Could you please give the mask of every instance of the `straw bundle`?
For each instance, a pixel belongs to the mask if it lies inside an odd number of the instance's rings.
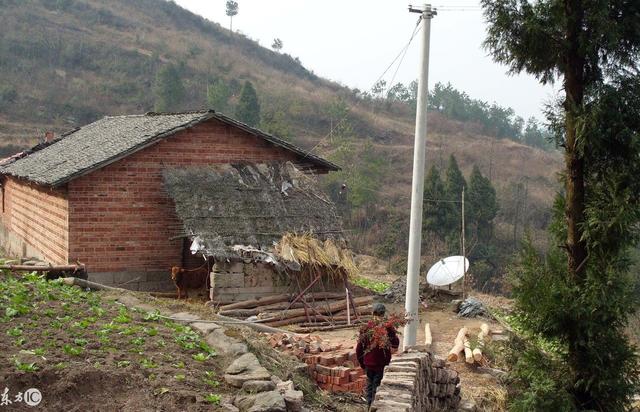
[[[276,252],[281,258],[311,267],[313,269],[321,269],[331,277],[339,276],[346,274],[354,277],[357,273],[357,269],[353,261],[351,252],[347,249],[340,248],[332,239],[328,239],[323,242],[319,240],[311,234],[302,234],[286,233],[276,245]]]

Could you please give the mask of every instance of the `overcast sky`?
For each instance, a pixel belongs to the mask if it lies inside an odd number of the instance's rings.
[[[233,28],[260,42],[262,46],[270,47],[275,37],[283,40],[283,51],[299,58],[305,66],[319,75],[362,90],[369,90],[385,69],[407,43],[414,28],[418,15],[407,12],[408,1],[404,0],[324,0],[320,1],[302,0],[239,0],[239,14],[233,18]],[[472,97],[514,108],[516,113],[526,118],[532,115],[542,119],[541,106],[552,97],[553,90],[549,87],[542,87],[533,77],[525,75],[507,76],[505,67],[494,63],[481,46],[485,33],[486,26],[477,0],[442,0],[432,4],[442,9],[432,21],[429,87],[438,82],[451,82],[453,86],[468,93]],[[225,13],[225,0],[175,0],[179,5],[229,28],[229,19]],[[407,83],[417,78],[419,57],[420,35],[416,35],[393,81]],[[383,78],[390,83],[396,69],[395,65]]]

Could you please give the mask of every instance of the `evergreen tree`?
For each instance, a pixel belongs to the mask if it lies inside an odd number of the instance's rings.
[[[432,165],[425,179],[424,192],[423,217],[423,238],[429,235],[429,232],[436,235],[443,240],[451,230],[450,223],[452,210],[451,203],[447,202],[445,190],[445,186],[436,167]]]
[[[380,181],[384,175],[388,164],[385,158],[380,155],[376,150],[372,142],[367,140],[358,154],[357,159],[351,159],[352,166],[347,169],[349,174],[347,181],[349,185],[350,195],[350,201],[353,207],[366,207],[374,205],[378,198],[380,191]]]
[[[251,82],[247,81],[246,80],[241,91],[238,103],[235,111],[236,119],[250,126],[255,127],[260,124],[260,106],[257,94]]]
[[[620,1],[540,0],[533,2],[518,0],[482,0],[486,20],[490,23],[485,44],[497,61],[508,65],[513,73],[528,72],[544,83],[561,81],[565,100],[549,116],[557,141],[564,151],[565,165],[563,176],[564,190],[556,200],[552,232],[555,244],[543,259],[529,246],[523,252],[520,266],[514,273],[514,294],[520,321],[530,334],[553,344],[546,347],[555,349],[549,356],[530,348],[522,352],[514,368],[521,394],[512,405],[515,410],[573,410],[622,411],[628,409],[631,398],[640,383],[637,355],[625,337],[624,328],[634,305],[630,291],[627,252],[638,241],[640,220],[640,184],[637,177],[640,172],[640,82],[638,78],[638,62],[640,58],[640,1]]]
[[[283,47],[283,43],[281,39],[277,38],[275,38],[271,47],[277,52],[280,52]]]
[[[230,31],[233,32],[232,25],[234,15],[235,16],[238,14],[239,6],[237,1],[231,0],[227,0],[226,3],[226,15],[230,17]]]
[[[465,211],[467,219],[471,226],[476,229],[478,241],[488,243],[493,236],[493,220],[496,216],[498,211],[498,204],[496,196],[496,192],[491,183],[487,178],[482,175],[478,167],[474,166],[471,174],[468,193],[465,194],[468,199],[468,207]]]
[[[456,159],[454,155],[452,154],[449,159],[448,166],[446,171],[446,175],[445,186],[447,197],[450,200],[460,201],[461,199],[462,188],[466,186],[466,181],[459,167]]]
[[[290,126],[284,111],[280,110],[268,110],[262,117],[260,125],[260,129],[279,138],[289,141],[291,140],[292,134]]]
[[[457,161],[453,154],[450,156],[446,172],[445,183],[445,189],[446,199],[453,202],[461,202],[462,188],[466,186],[466,181],[460,169],[459,169]],[[460,225],[461,211],[459,207],[456,207],[453,213],[453,216],[450,216],[450,225]]]
[[[464,177],[458,166],[455,156],[451,154],[446,172],[445,185],[445,189],[446,199],[451,206],[447,215],[447,221],[446,226],[448,229],[448,233],[445,239],[451,253],[459,253],[461,250],[461,199],[463,187],[466,187],[466,182]]]
[[[165,112],[178,111],[182,109],[182,105],[185,97],[185,90],[178,70],[172,63],[161,68],[157,73],[154,87],[155,99],[155,111],[160,112]]]
[[[229,108],[228,104],[230,96],[230,90],[226,83],[221,79],[217,79],[212,83],[208,85],[207,90],[207,103],[209,108],[219,112],[226,112]]]

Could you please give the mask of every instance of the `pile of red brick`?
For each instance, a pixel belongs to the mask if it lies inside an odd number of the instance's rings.
[[[363,370],[358,365],[355,349],[351,348],[342,348],[342,345],[332,345],[317,336],[307,335],[303,336],[280,333],[268,335],[268,340],[272,347],[295,356],[308,365],[309,374],[318,384],[321,389],[333,392],[349,392],[362,395],[366,382],[366,376]]]

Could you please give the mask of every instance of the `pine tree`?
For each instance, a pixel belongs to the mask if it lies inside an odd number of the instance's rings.
[[[465,197],[468,197],[468,207],[465,213],[470,226],[475,228],[479,242],[488,243],[493,236],[493,220],[496,216],[498,211],[498,204],[496,196],[496,192],[490,181],[482,175],[479,168],[474,165],[470,178],[469,189]]]
[[[271,47],[275,50],[273,51],[279,52],[281,51],[283,47],[283,43],[281,39],[277,38],[275,38],[273,42]]]
[[[154,86],[155,100],[155,111],[160,112],[178,111],[182,109],[182,105],[185,97],[185,90],[178,70],[172,63],[161,68],[156,75],[156,81]]]
[[[271,134],[286,141],[290,141],[292,136],[290,125],[287,119],[287,116],[283,110],[275,109],[267,111],[262,117],[260,125],[260,129],[267,133]]]
[[[450,155],[448,166],[446,173],[446,179],[445,183],[447,196],[450,200],[461,200],[462,187],[466,187],[466,181],[459,167],[456,159],[454,155]]]
[[[450,253],[460,253],[461,249],[461,205],[460,205],[463,186],[466,187],[466,182],[464,177],[458,166],[455,156],[451,154],[446,172],[445,183],[445,191],[446,201],[452,206],[448,208],[446,228],[448,228],[448,232],[445,238]]]
[[[237,15],[238,14],[239,6],[237,1],[231,0],[227,0],[226,3],[226,15],[230,17],[230,31],[233,32],[233,27],[232,25],[233,21],[233,17]]]
[[[638,78],[638,62],[640,58],[640,1],[622,1],[540,0],[533,2],[518,0],[481,0],[489,27],[485,44],[496,60],[509,66],[512,73],[528,72],[544,83],[560,81],[564,95],[563,103],[548,114],[558,143],[564,150],[565,166],[563,174],[564,191],[556,199],[552,232],[555,244],[543,259],[529,246],[523,252],[519,269],[514,271],[514,294],[521,323],[529,333],[552,343],[555,350],[551,357],[531,349],[521,354],[514,368],[522,392],[514,404],[514,410],[578,410],[620,411],[628,409],[631,397],[640,383],[637,355],[626,339],[624,327],[634,306],[630,291],[627,252],[637,242],[640,219],[640,184],[637,177],[640,170],[640,82]]]
[[[238,103],[235,111],[236,119],[250,126],[255,127],[260,124],[260,106],[257,94],[251,82],[247,81],[246,80],[241,91]]]
[[[436,167],[432,165],[425,179],[424,192],[423,217],[423,238],[429,235],[429,232],[435,234],[443,240],[452,229],[448,226],[450,221],[450,216],[452,212],[451,207],[452,203],[447,202],[445,190],[445,186]]]

